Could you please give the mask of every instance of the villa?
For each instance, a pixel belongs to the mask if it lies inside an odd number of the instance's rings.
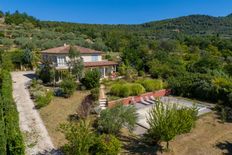
[[[110,76],[113,76],[116,71],[116,69],[117,63],[113,61],[103,60],[102,58],[103,52],[87,48],[78,46],[73,46],[76,50],[80,52],[81,56],[82,61],[83,59],[84,66],[84,70],[96,68],[99,69],[99,70],[101,74],[101,78],[106,78]],[[42,57],[42,62],[50,62],[54,65],[56,70],[60,72],[67,71],[69,68],[68,63],[70,60],[69,56],[70,45],[68,45],[64,44],[64,46],[48,49],[41,51]]]

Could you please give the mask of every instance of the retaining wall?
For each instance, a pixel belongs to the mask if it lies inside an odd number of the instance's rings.
[[[169,89],[163,89],[161,90],[157,90],[159,91],[145,93],[138,96],[130,96],[126,98],[122,98],[117,100],[109,101],[108,100],[107,106],[110,108],[114,106],[115,104],[119,103],[123,103],[124,105],[133,104],[135,103],[133,102],[140,102],[141,98],[142,97],[149,96],[147,97],[154,96],[156,98],[163,97],[161,96],[166,96],[171,94],[171,90]]]

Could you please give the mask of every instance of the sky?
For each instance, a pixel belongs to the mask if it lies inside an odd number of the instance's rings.
[[[225,16],[232,13],[232,0],[0,0],[0,10],[13,12],[17,10],[21,12],[25,12],[41,20],[60,21],[75,22],[79,23],[102,24],[138,24],[142,23],[170,18],[172,18],[194,14],[200,14],[216,16]]]

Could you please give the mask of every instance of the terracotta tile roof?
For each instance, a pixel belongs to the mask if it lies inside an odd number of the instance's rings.
[[[84,62],[84,67],[90,67],[105,66],[111,66],[119,64],[113,61],[97,61],[95,62]]]
[[[56,54],[68,54],[70,49],[70,45],[64,45],[64,46],[53,48],[48,49],[41,51],[41,53]],[[102,54],[103,52],[87,48],[79,46],[74,46],[74,48],[75,48],[82,54]]]

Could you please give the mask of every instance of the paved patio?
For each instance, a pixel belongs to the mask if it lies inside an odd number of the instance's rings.
[[[196,101],[179,97],[167,96],[159,98],[161,101],[168,104],[172,103],[176,103],[181,106],[190,107],[195,106],[193,105],[197,106],[198,110],[198,116],[208,113],[211,111],[210,108],[213,107],[209,104],[204,102]],[[138,134],[139,135],[144,134],[149,127],[149,125],[147,122],[148,113],[154,105],[155,104],[145,105],[141,103],[136,103],[135,106],[137,108],[138,118],[139,116],[136,129],[135,128],[134,133]]]

